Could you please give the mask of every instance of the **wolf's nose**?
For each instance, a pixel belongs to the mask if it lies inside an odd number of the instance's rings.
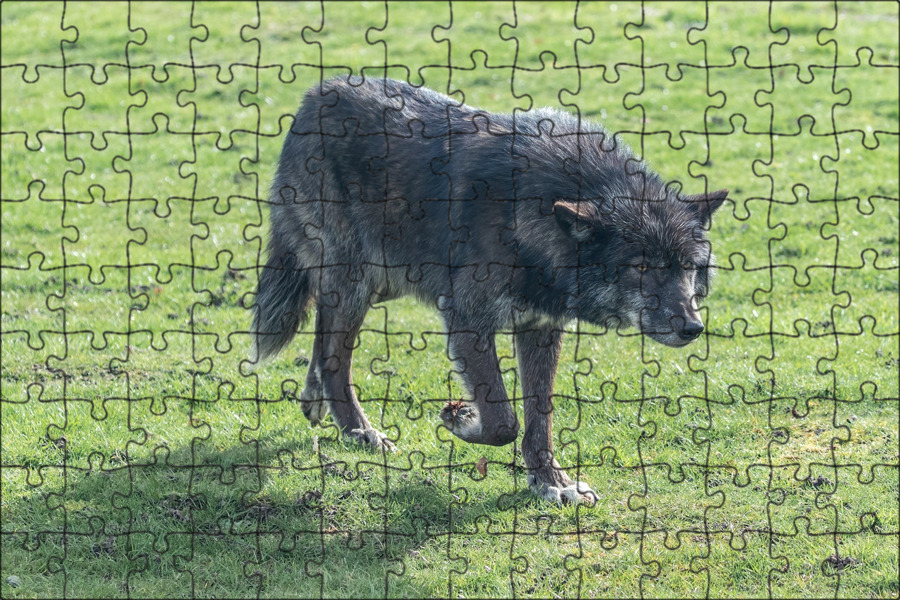
[[[678,333],[679,337],[684,340],[692,340],[698,337],[703,332],[704,328],[702,322],[695,321],[693,322],[687,322],[683,328]]]

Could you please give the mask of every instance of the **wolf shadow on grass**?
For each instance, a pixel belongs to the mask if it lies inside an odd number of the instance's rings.
[[[301,436],[293,440],[277,433],[221,448],[197,438],[181,446],[132,447],[106,456],[96,451],[85,457],[70,457],[60,448],[58,464],[33,465],[30,482],[38,483],[31,493],[5,499],[4,526],[3,547],[24,551],[35,571],[25,576],[47,577],[64,564],[69,577],[78,571],[81,579],[118,577],[126,587],[142,579],[189,571],[194,583],[211,582],[235,592],[242,586],[279,589],[278,583],[292,577],[298,589],[312,595],[345,589],[345,567],[354,566],[361,581],[384,581],[385,588],[399,585],[415,596],[415,579],[396,575],[428,543],[444,544],[449,536],[487,536],[501,508],[530,496],[526,490],[510,495],[453,493],[425,462],[408,462],[408,468],[391,466],[386,480],[382,454],[334,440]],[[470,480],[463,466],[453,475],[461,488]],[[67,463],[83,465],[87,468],[68,468],[65,477],[51,476]],[[224,564],[238,567],[223,580]]]

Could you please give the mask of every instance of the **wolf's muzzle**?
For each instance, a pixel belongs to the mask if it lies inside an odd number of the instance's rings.
[[[676,329],[678,336],[681,340],[691,341],[699,337],[704,330],[704,326],[702,322],[698,320],[690,320],[685,322],[684,326]]]

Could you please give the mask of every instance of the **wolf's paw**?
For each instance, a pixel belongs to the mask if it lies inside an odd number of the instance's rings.
[[[451,431],[454,435],[465,441],[480,443],[482,437],[483,429],[479,411],[475,405],[462,402],[463,401],[451,401],[446,404],[441,413],[441,417],[444,427]]]
[[[502,417],[490,419],[485,423],[477,405],[459,401],[451,401],[446,404],[441,413],[442,425],[459,438],[467,442],[497,446],[505,445],[513,442],[517,437],[519,426],[514,414],[510,411],[508,418]]]
[[[305,417],[309,420],[312,425],[316,425],[322,421],[326,415],[327,411],[325,403],[320,399],[316,397],[318,390],[310,390],[310,388],[305,388],[301,394],[300,402],[302,411]]]
[[[599,500],[599,496],[585,483],[580,481],[573,481],[566,477],[566,482],[554,484],[544,481],[537,477],[529,476],[528,483],[531,490],[542,499],[561,505],[585,503],[591,507]]]
[[[386,435],[375,429],[371,428],[359,428],[350,430],[346,435],[358,443],[368,446],[376,450],[384,450],[396,453],[397,449],[391,440]]]

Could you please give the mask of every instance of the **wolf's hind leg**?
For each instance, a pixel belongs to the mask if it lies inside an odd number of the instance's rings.
[[[323,399],[343,435],[376,449],[394,450],[394,444],[382,433],[373,428],[366,417],[357,398],[351,376],[352,355],[357,336],[365,315],[365,309],[357,310],[342,305],[331,307],[320,304],[317,311],[316,326],[316,342],[319,346],[318,352],[314,352],[313,360],[318,362],[317,366]]]
[[[450,356],[460,373],[473,402],[451,401],[446,405],[441,414],[443,426],[456,436],[468,442],[499,446],[513,442],[518,435],[519,423],[506,393],[499,367],[493,333],[479,335],[472,331],[450,331],[448,345]]]
[[[317,332],[314,337],[314,343],[307,375],[305,385],[300,397],[301,408],[304,415],[313,425],[319,424],[326,414],[326,407],[323,401],[324,392],[321,380],[321,363],[318,358],[321,354],[321,335]]]

